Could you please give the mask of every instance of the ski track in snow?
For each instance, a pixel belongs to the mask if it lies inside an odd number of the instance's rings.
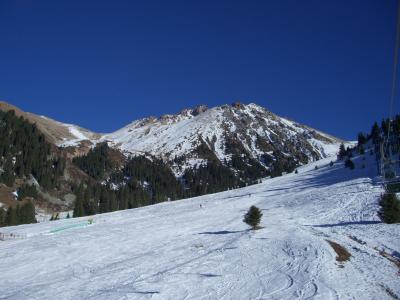
[[[95,224],[50,234],[49,231],[84,222],[89,217],[36,224],[2,228],[2,232],[26,233],[29,237],[24,240],[0,242],[0,299],[391,299],[381,284],[400,296],[398,268],[379,254],[378,249],[397,256],[400,251],[400,225],[381,224],[376,215],[381,187],[374,183],[375,166],[371,163],[366,169],[357,168],[353,171],[343,168],[343,163],[337,163],[332,167],[327,166],[331,157],[300,168],[299,173],[266,180],[261,184],[241,189],[158,205],[94,216]],[[242,219],[250,205],[256,205],[263,210],[262,230],[248,231]],[[336,263],[336,254],[326,240],[332,240],[345,247],[353,255],[348,262]],[[356,160],[356,167],[362,159]],[[349,237],[356,237],[361,243]]]

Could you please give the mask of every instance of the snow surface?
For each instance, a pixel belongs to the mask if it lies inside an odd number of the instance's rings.
[[[63,142],[59,143],[58,147],[63,147],[78,146],[82,141],[87,140],[92,141],[90,142],[95,143],[95,138],[96,134],[84,129],[72,124],[65,124],[58,122],[60,124],[67,127],[68,130],[72,137],[73,138],[64,138]]]
[[[13,227],[1,228],[2,232],[26,234],[28,239],[0,242],[0,299],[310,299],[390,299],[389,291],[400,296],[399,269],[378,251],[383,251],[395,257],[400,253],[400,226],[381,223],[377,216],[378,198],[383,189],[376,183],[376,166],[368,154],[365,161],[360,158],[355,159],[356,170],[344,169],[342,162],[336,162],[332,168],[328,166],[331,157],[299,168],[299,173],[265,180],[260,184],[241,189],[141,208],[93,216],[94,225],[87,225],[88,217]],[[241,219],[251,204],[263,209],[262,230],[249,231]],[[326,240],[331,240],[345,247],[352,255],[349,261],[340,264],[335,260],[336,254]]]

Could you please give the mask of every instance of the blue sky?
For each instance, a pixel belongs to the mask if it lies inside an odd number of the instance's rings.
[[[99,132],[113,131],[138,118],[177,112],[184,108],[205,104],[210,107],[240,100],[245,103],[255,102],[274,112],[343,138],[354,139],[359,131],[369,131],[372,122],[388,115],[396,24],[396,0],[351,0],[323,1],[317,0],[209,1],[65,1],[15,0],[0,2],[0,98],[26,110],[52,117],[60,121],[74,123]],[[395,108],[399,111],[398,99]]]

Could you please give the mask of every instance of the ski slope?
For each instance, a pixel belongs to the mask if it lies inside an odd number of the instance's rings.
[[[93,216],[94,224],[87,225],[88,218],[70,219],[52,222],[4,228],[0,231],[27,234],[27,239],[0,242],[0,299],[390,299],[395,295],[400,296],[399,269],[388,257],[398,258],[400,249],[400,226],[383,224],[377,219],[378,198],[382,190],[374,181],[376,164],[372,164],[373,158],[366,155],[366,161],[355,159],[356,169],[352,171],[344,168],[341,161],[329,168],[329,157],[298,169],[299,173],[266,180],[260,184],[241,189],[147,207]],[[251,204],[263,209],[262,230],[249,231],[241,219]],[[350,261],[336,262],[336,253],[326,240],[331,240],[345,247],[351,254]],[[378,251],[385,251],[386,257]]]

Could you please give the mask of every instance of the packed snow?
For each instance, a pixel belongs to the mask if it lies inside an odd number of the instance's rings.
[[[265,180],[260,184],[226,192],[135,209],[81,218],[4,228],[0,232],[24,234],[26,239],[0,242],[0,299],[310,299],[390,299],[394,295],[400,296],[399,269],[394,262],[400,257],[400,226],[381,223],[377,216],[378,200],[382,190],[377,178],[373,156],[366,155],[365,159],[355,158],[356,170],[345,169],[342,162],[335,162],[334,166],[329,167],[330,157],[299,168],[299,173]],[[264,214],[260,230],[250,231],[242,221],[243,215],[252,204],[258,206]],[[348,261],[336,262],[337,255],[327,240],[338,243],[352,255]]]

